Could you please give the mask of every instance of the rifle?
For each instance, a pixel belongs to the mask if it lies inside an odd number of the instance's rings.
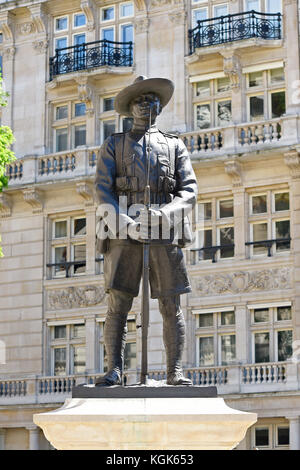
[[[147,385],[148,375],[148,355],[147,346],[149,322],[149,263],[150,245],[149,234],[147,238],[143,240],[143,263],[142,286],[142,303],[141,316],[142,338],[142,347],[141,370],[141,384]],[[147,211],[146,213],[145,222],[148,224],[150,203],[150,142],[152,118],[151,114],[152,108],[150,106],[149,125],[149,138],[148,145],[146,142],[147,171],[146,186],[144,192],[144,205]]]

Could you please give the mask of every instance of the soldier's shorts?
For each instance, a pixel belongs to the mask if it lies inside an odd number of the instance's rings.
[[[104,273],[106,292],[110,289],[114,289],[126,292],[135,297],[138,296],[140,283],[142,275],[143,259],[143,243],[120,240],[109,240],[109,249],[104,256]],[[174,245],[150,245],[150,252],[149,261],[150,269],[149,276],[151,292],[151,298],[157,298],[167,296],[178,295],[191,292],[191,288],[186,269],[184,257],[181,248]]]

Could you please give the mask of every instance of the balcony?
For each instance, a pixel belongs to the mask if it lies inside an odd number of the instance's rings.
[[[52,81],[55,76],[73,72],[106,66],[121,67],[131,67],[133,63],[133,46],[132,42],[113,42],[105,39],[98,41],[92,42],[59,49],[56,49],[55,56],[50,58],[50,81]]]
[[[216,386],[220,395],[268,392],[283,392],[300,390],[298,364],[288,361],[284,362],[239,365],[196,367],[184,369],[184,374],[191,379],[194,385],[205,386]],[[98,374],[59,376],[1,379],[0,384],[0,406],[27,404],[58,403],[63,402],[71,396],[72,387],[84,383],[93,384]],[[129,385],[137,382],[139,378],[139,372],[129,371],[124,374],[124,382]],[[166,380],[166,372],[162,370],[149,370],[149,378],[156,380]]]
[[[241,13],[228,15],[205,20],[198,21],[197,25],[194,29],[190,29],[188,34],[189,42],[189,55],[193,54],[197,48],[223,44],[231,42],[254,38],[258,38],[266,40],[277,40],[282,38],[282,17],[281,13],[274,14],[262,13],[254,11],[249,11]]]

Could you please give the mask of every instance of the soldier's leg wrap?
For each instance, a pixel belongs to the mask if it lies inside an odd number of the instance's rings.
[[[127,328],[126,324],[128,313],[131,308],[133,300],[133,296],[127,293],[113,289],[111,289],[109,293],[108,304],[108,310],[104,327],[104,341],[108,363],[108,372],[96,381],[96,385],[115,385],[121,384],[122,377],[123,361],[126,338]]]
[[[192,385],[191,381],[183,376],[181,363],[185,339],[185,320],[180,305],[180,295],[169,297],[163,297],[159,298],[159,306],[163,319],[163,339],[165,347],[167,360],[167,384],[172,385]]]

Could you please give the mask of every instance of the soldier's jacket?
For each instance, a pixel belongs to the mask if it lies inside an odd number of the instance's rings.
[[[147,181],[147,154],[146,147],[149,142],[149,135],[148,131],[140,140],[134,139],[131,132],[113,134],[107,138],[101,148],[97,163],[95,182],[96,193],[99,205],[108,204],[113,206],[119,219],[118,224],[107,213],[105,219],[111,238],[117,237],[134,218],[128,215],[125,208],[119,207],[119,196],[127,196],[127,206],[144,203],[144,191]],[[190,212],[195,204],[197,196],[197,183],[188,152],[182,140],[176,136],[159,131],[156,127],[152,126],[150,141],[150,190],[151,204],[163,204],[159,208],[168,220],[180,220],[184,210],[185,216]],[[191,235],[190,226],[185,223],[185,232],[187,240]],[[180,247],[186,245],[184,240],[179,243]]]

